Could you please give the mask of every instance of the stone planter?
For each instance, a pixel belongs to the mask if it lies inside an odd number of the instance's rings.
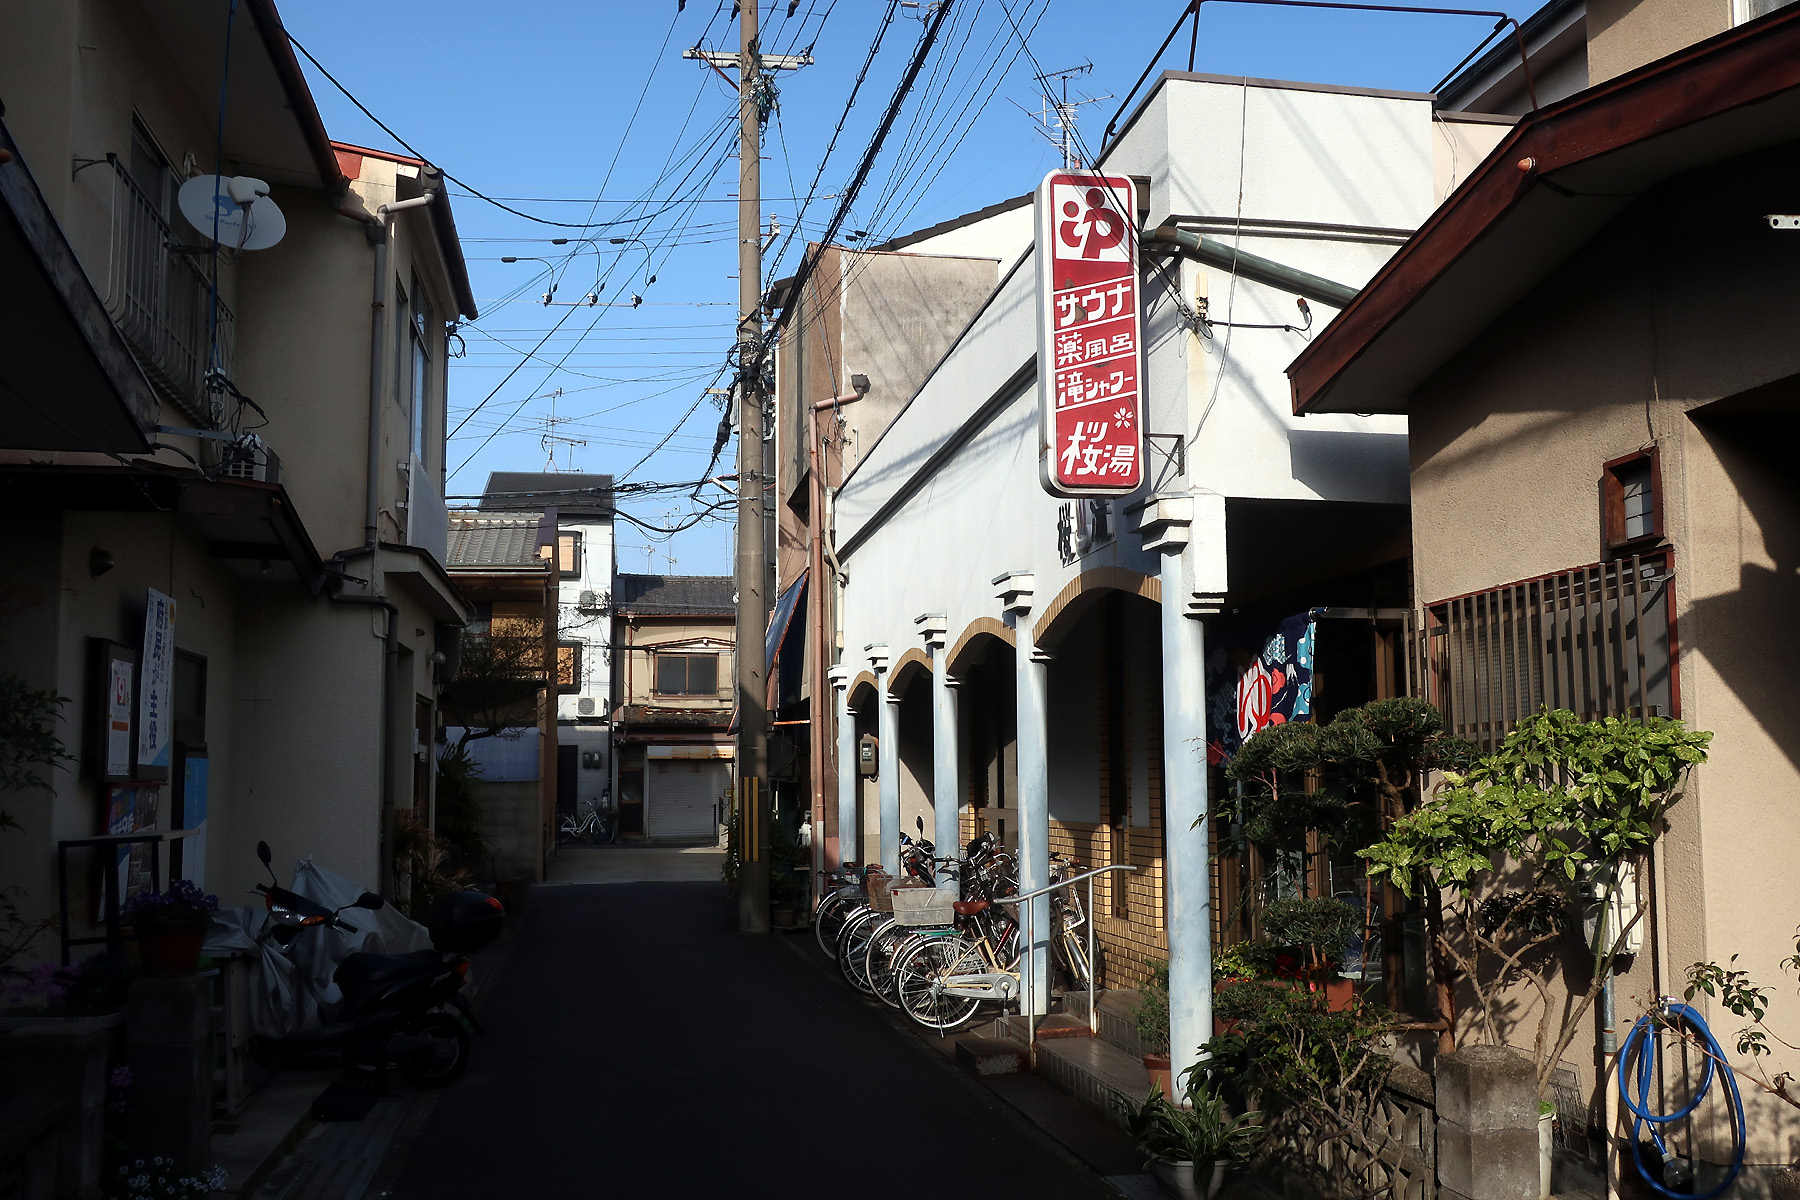
[[[124,1013],[89,1018],[21,1017],[4,1018],[7,1032],[0,1033],[0,1078],[7,1079],[13,1098],[62,1108],[65,1120],[57,1136],[55,1156],[58,1200],[89,1200],[100,1192],[100,1165],[109,1066],[124,1020]]]

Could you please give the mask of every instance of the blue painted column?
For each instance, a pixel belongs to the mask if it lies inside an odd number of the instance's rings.
[[[944,614],[925,614],[914,620],[920,628],[933,664],[933,796],[934,819],[933,838],[939,857],[960,857],[960,833],[958,820],[961,791],[958,771],[959,755],[955,681],[948,672],[947,622]]]
[[[878,742],[877,771],[880,831],[879,842],[881,863],[889,873],[898,877],[900,869],[900,787],[898,757],[898,699],[888,692],[889,654],[886,644],[875,644],[866,648],[875,675],[878,712]]]
[[[1034,583],[1030,573],[1013,573],[994,579],[1005,615],[1015,632],[1017,803],[1019,814],[1018,849],[1021,894],[1045,887],[1049,882],[1048,818],[1047,655],[1037,651],[1030,620]],[[1031,908],[1031,944],[1025,948],[1021,963],[1021,1014],[1036,1016],[1047,1014],[1049,995],[1048,960],[1049,900],[1047,895],[1025,902]],[[1027,924],[1021,911],[1021,925]]]
[[[836,665],[828,668],[827,675],[834,693],[836,728],[838,863],[861,861],[861,827],[858,817],[857,794],[858,778],[855,723],[847,701],[851,670],[846,666]],[[822,735],[822,731],[815,731],[816,736]]]
[[[1170,953],[1170,1051],[1173,1071],[1178,1075],[1200,1060],[1202,1044],[1212,1036],[1211,911],[1206,745],[1203,615],[1218,612],[1223,590],[1223,501],[1207,496],[1209,517],[1216,509],[1218,538],[1209,538],[1208,554],[1197,552],[1193,544],[1195,496],[1157,496],[1141,506],[1140,530],[1146,551],[1160,552],[1165,879]],[[1204,593],[1194,586],[1197,572],[1210,587]]]

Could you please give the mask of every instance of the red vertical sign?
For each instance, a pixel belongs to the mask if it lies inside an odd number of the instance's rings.
[[[1058,170],[1045,177],[1036,194],[1039,331],[1038,370],[1043,443],[1040,477],[1045,490],[1059,496],[1109,496],[1131,492],[1142,484],[1142,354],[1135,188],[1130,177]]]

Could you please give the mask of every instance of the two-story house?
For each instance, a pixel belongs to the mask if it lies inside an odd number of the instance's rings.
[[[553,707],[557,731],[554,779],[557,810],[574,815],[583,803],[598,809],[610,806],[613,794],[611,716],[612,656],[609,611],[615,565],[613,478],[609,475],[568,472],[493,472],[479,505],[483,513],[543,515],[553,533],[556,586],[555,625],[558,651],[557,684]]]
[[[117,831],[164,838],[161,852],[140,848],[122,868],[141,881],[152,861],[223,894],[241,894],[260,873],[252,847],[268,839],[282,869],[305,854],[372,887],[404,888],[385,847],[397,821],[431,821],[433,736],[441,666],[468,611],[444,571],[445,323],[476,312],[441,176],[421,161],[331,142],[270,0],[158,3],[33,0],[0,11],[0,278],[15,301],[0,332],[0,496],[10,513],[0,537],[6,576],[0,672],[10,686],[56,694],[54,728],[70,756],[3,803],[23,832],[0,840],[0,877],[25,889],[28,912],[58,908],[58,843]],[[70,856],[68,908],[80,934],[90,864]],[[219,211],[219,224],[191,217],[195,197]]]
[[[620,833],[669,840],[710,840],[717,835],[722,803],[733,787],[734,750],[730,733],[735,643],[734,583],[731,577],[617,574],[613,588],[614,728]]]

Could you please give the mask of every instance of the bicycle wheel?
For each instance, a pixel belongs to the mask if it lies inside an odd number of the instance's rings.
[[[596,831],[596,844],[611,844],[616,841],[617,833],[617,820],[616,815],[610,815],[602,818]]]
[[[840,933],[838,943],[838,965],[846,980],[859,991],[868,993],[873,990],[866,972],[866,953],[869,939],[882,919],[891,919],[891,914],[866,909],[848,921]]]
[[[894,966],[899,954],[916,934],[916,929],[891,920],[880,924],[870,938],[866,952],[865,972],[870,982],[873,993],[892,1007],[899,1007],[899,1000],[893,989]]]
[[[853,914],[859,902],[856,897],[831,892],[822,899],[814,915],[815,936],[822,950],[835,961],[837,953],[837,938],[849,916]]]
[[[1058,964],[1068,977],[1070,984],[1068,990],[1074,991],[1085,990],[1089,985],[1093,966],[1088,959],[1086,942],[1078,931],[1065,931],[1056,941]],[[1100,948],[1096,942],[1096,954]]]
[[[905,949],[894,965],[894,986],[900,1007],[913,1020],[926,1027],[942,1031],[957,1028],[972,1019],[981,1003],[978,999],[947,994],[943,990],[944,980],[953,975],[983,973],[989,968],[975,943],[956,935],[921,937]]]

